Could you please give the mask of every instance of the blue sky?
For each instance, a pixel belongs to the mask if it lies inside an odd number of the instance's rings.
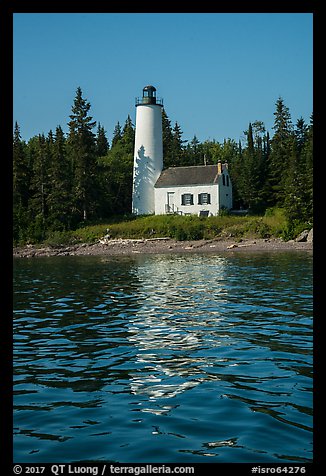
[[[301,115],[308,124],[312,110],[313,15],[309,13],[14,13],[14,121],[18,121],[23,139],[27,140],[32,136],[55,129],[58,124],[67,132],[67,125],[77,87],[81,87],[85,98],[91,103],[91,116],[105,127],[110,142],[117,121],[123,125],[128,115],[135,121],[135,96],[141,96],[144,85],[151,84],[157,88],[157,96],[163,98],[166,112],[173,126],[177,120],[181,128],[184,140],[190,140],[196,135],[199,140],[214,139],[221,142],[228,137],[237,141],[244,138],[243,132],[251,121],[262,120],[272,136],[276,99],[281,96],[289,109],[294,124]]]

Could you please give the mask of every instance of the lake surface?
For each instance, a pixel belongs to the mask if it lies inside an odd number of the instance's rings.
[[[312,254],[298,252],[280,253],[205,255],[138,255],[133,257],[62,257],[14,260],[14,462],[77,462],[82,461],[182,463],[195,462],[215,463],[254,462],[312,462]]]

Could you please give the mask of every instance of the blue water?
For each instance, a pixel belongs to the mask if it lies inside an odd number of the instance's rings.
[[[312,257],[310,253],[279,253],[270,254],[180,255],[154,255],[112,258],[94,257],[67,257],[19,259],[14,262],[14,462],[71,462],[84,461],[185,463],[190,462],[310,462],[312,458]]]

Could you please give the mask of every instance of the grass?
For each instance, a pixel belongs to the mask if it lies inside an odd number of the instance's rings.
[[[45,244],[51,246],[65,245],[77,243],[93,243],[107,235],[112,239],[123,238],[143,239],[150,238],[169,237],[178,240],[191,240],[220,238],[227,238],[232,237],[236,240],[247,238],[264,238],[285,236],[288,225],[282,209],[271,209],[266,212],[264,216],[246,216],[224,215],[213,217],[208,217],[169,215],[153,215],[137,217],[128,217],[123,221],[117,221],[110,223],[89,225],[70,232],[54,232],[46,239]]]

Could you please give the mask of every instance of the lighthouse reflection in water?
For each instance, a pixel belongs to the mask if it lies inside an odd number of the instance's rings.
[[[138,266],[138,281],[144,284],[143,304],[130,323],[128,339],[137,347],[136,357],[142,370],[131,375],[131,389],[133,393],[147,395],[153,405],[141,410],[158,414],[167,413],[174,406],[169,404],[170,398],[207,380],[219,378],[208,370],[220,360],[218,350],[221,343],[219,336],[219,325],[224,318],[222,308],[226,300],[227,290],[223,287],[224,279],[225,258],[217,257],[212,267],[202,267],[199,260],[190,270],[183,258],[176,259],[173,264],[165,259],[157,260],[150,265]],[[208,348],[211,357],[206,356]],[[210,290],[212,283],[213,277],[214,287]],[[210,301],[206,300],[210,294]]]

